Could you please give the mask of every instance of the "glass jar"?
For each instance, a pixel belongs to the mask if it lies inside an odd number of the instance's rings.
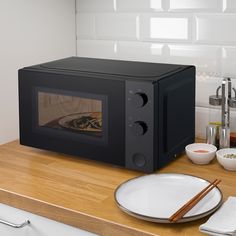
[[[219,86],[216,90],[216,95],[213,95],[209,96],[209,120],[207,128],[207,134],[206,132],[207,138],[207,143],[215,145],[217,147],[219,147],[219,131],[221,126],[222,114],[221,110],[222,100],[222,96],[218,94],[222,86]]]
[[[209,122],[207,128],[207,143],[209,143],[214,145],[217,147],[219,147],[219,131],[221,124],[221,107],[219,106],[210,106],[209,111]]]

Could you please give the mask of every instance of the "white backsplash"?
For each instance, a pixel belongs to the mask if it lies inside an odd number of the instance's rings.
[[[172,11],[185,11],[202,12],[217,12],[221,11],[222,7],[222,1],[220,0],[170,0],[169,3],[169,10]]]
[[[209,110],[208,99],[209,95],[215,94],[215,90],[221,83],[222,77],[229,76],[233,78],[234,87],[236,87],[236,0],[76,0],[77,10],[76,18],[77,28],[77,56],[102,58],[179,64],[192,64],[196,66],[197,70],[196,99],[197,104],[196,111],[196,135],[202,137],[205,135],[205,127],[209,120]],[[236,126],[236,111],[232,112],[234,119],[233,126]]]
[[[195,17],[195,25],[196,29],[194,41],[201,44],[204,43],[212,45],[212,44],[229,45],[235,45],[236,43],[236,33],[234,29],[235,29],[236,19],[236,14],[230,14],[224,13],[222,14],[196,14]]]

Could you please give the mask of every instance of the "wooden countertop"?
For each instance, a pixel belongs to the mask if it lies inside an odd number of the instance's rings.
[[[207,220],[207,218],[188,223],[174,224],[162,224],[147,222],[132,217],[122,212],[116,205],[114,199],[114,191],[118,185],[127,180],[136,176],[142,175],[142,173],[92,161],[85,160],[78,158],[40,150],[19,145],[18,141],[14,141],[0,146],[0,202],[68,224],[105,236],[115,236],[126,235],[130,236],[167,235],[202,235],[198,230],[199,225]],[[183,155],[171,163],[166,167],[156,172],[159,173],[167,173],[169,172],[191,174],[207,179],[211,181],[217,177],[222,179],[222,182],[219,186],[223,193],[225,199],[229,196],[236,196],[236,172],[230,172],[225,170],[214,160],[211,164],[203,166],[193,164]]]

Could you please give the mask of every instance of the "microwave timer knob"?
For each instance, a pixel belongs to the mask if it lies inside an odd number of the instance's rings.
[[[132,133],[136,136],[141,136],[145,134],[147,132],[148,128],[147,124],[145,122],[141,121],[135,121],[131,127]]]
[[[139,92],[137,93],[135,93],[131,99],[132,105],[135,107],[139,108],[145,106],[148,101],[148,97],[145,93]]]

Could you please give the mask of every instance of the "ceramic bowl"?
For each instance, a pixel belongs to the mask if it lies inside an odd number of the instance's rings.
[[[193,163],[202,165],[210,163],[214,158],[216,153],[217,149],[214,145],[210,144],[202,143],[192,143],[194,144],[190,144],[185,147],[185,150],[188,157]]]
[[[230,154],[235,154],[236,156],[236,148],[224,148],[226,149],[222,149],[216,152],[217,159],[220,164],[226,169],[232,171],[236,171],[236,158],[229,158],[225,157],[225,155]]]

